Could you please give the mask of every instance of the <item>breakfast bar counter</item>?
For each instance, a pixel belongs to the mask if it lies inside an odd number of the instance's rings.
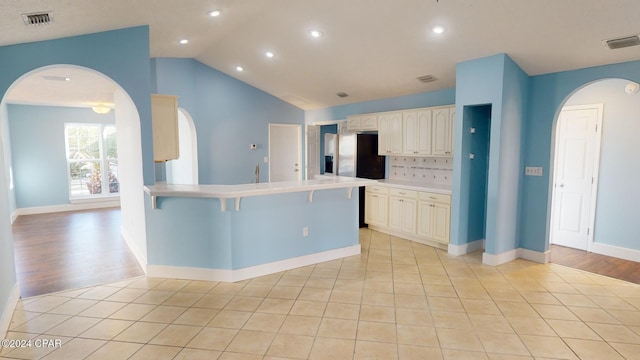
[[[152,276],[200,280],[227,281],[238,281],[317,263],[360,254],[358,219],[358,187],[376,183],[375,180],[333,176],[299,181],[233,185],[168,185],[162,184],[145,187],[147,214],[147,275]]]

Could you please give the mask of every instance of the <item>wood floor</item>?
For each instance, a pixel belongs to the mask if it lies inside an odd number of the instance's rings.
[[[59,291],[112,282],[145,274],[122,239],[120,233],[121,220],[119,208],[96,210],[36,215],[20,216],[13,225],[13,235],[15,243],[15,257],[17,275],[22,298]],[[555,245],[551,245],[551,262],[635,283],[640,284],[640,263],[610,257]]]
[[[121,220],[119,207],[95,210],[21,216],[13,224],[14,247],[17,277],[23,298],[47,293],[116,281],[145,274],[120,235]]]
[[[570,267],[634,283],[640,284],[640,263],[588,252],[581,250],[555,245],[550,245],[551,255],[551,262]]]

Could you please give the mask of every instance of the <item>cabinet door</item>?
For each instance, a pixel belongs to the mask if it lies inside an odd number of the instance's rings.
[[[390,140],[390,118],[387,114],[379,116],[378,121],[378,155],[390,155],[390,148],[389,144]]]
[[[388,205],[387,200],[388,202],[388,196],[386,195],[382,195],[378,194],[377,197],[377,217],[376,221],[379,226],[383,226],[384,227],[388,226]]]
[[[399,112],[390,114],[390,126],[389,149],[391,154],[402,154],[403,150],[403,128],[402,113]]]
[[[432,129],[432,114],[431,110],[422,110],[415,113],[416,114],[417,130],[415,134],[416,138],[415,140],[416,144],[416,152],[421,155],[432,155],[432,137],[431,133]]]
[[[418,236],[426,238],[432,238],[434,231],[433,227],[434,209],[434,204],[428,201],[420,200],[418,203],[418,219],[417,232]]]
[[[450,108],[446,108],[439,108],[434,110],[433,115],[433,139],[432,137],[433,145],[433,155],[452,155],[452,126],[450,112]]]
[[[365,222],[370,225],[387,226],[387,220],[388,206],[387,204],[388,196],[369,192],[365,192]]]
[[[400,231],[403,230],[404,199],[399,197],[392,196],[389,197],[388,212],[388,228]]]
[[[432,236],[434,240],[444,243],[449,243],[450,220],[450,206],[442,204],[433,204],[433,232]]]
[[[403,199],[402,204],[402,219],[401,230],[407,233],[416,234],[416,200],[412,199]],[[388,220],[391,222],[391,219]]]
[[[359,116],[351,116],[347,117],[347,130],[352,132],[360,130],[361,124],[361,117]]]
[[[367,191],[365,193],[365,223],[370,224],[374,224],[375,222],[376,212],[375,214],[377,207],[377,200],[372,193],[371,193]]]
[[[360,129],[363,130],[370,131],[374,131],[378,130],[378,119],[377,115],[364,115],[360,117]]]
[[[178,159],[179,155],[178,124],[178,109],[176,96],[168,95],[152,94],[151,99],[152,120],[154,159],[157,162]]]
[[[416,134],[418,133],[418,125],[417,112],[403,112],[403,130],[404,134],[403,141],[403,153],[407,155],[414,155],[418,154],[418,145],[416,140],[417,138]]]

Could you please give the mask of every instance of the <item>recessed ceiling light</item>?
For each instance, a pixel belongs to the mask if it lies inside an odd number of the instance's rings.
[[[319,38],[323,36],[323,33],[321,31],[317,30],[311,30],[309,33],[312,37],[317,38]]]
[[[442,25],[436,25],[431,28],[431,31],[436,34],[441,34],[445,32],[446,30],[446,28]]]
[[[241,66],[236,66],[236,70],[240,72],[244,71],[244,68]]]
[[[217,9],[209,12],[208,11],[208,15],[212,17],[216,17],[220,15],[221,15],[222,10]]]
[[[269,51],[267,51],[266,53],[265,51],[265,55],[267,58],[271,58],[275,57],[275,54],[273,52]]]
[[[184,44],[183,45],[188,43],[190,41],[186,39],[183,39],[179,41],[180,44]]]

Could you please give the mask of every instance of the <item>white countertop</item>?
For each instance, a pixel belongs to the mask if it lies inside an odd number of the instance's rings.
[[[450,195],[452,192],[451,187],[447,185],[437,184],[424,183],[404,180],[388,179],[382,179],[377,181],[379,185],[380,185],[418,191],[423,191],[442,194],[446,194]]]
[[[253,184],[225,185],[184,185],[160,184],[145,186],[144,191],[153,197],[193,197],[216,198],[233,198],[295,192],[322,190],[327,189],[349,188],[369,185],[377,183],[377,181],[368,179],[337,176],[324,176],[311,180],[272,182]]]

